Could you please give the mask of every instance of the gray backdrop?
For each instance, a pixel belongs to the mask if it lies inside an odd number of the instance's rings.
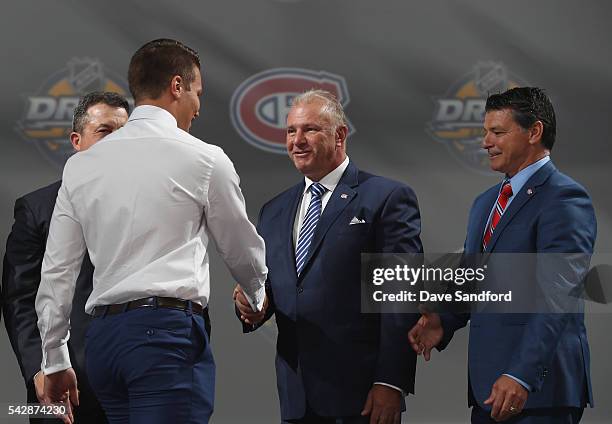
[[[416,190],[423,219],[422,239],[427,252],[454,251],[463,245],[468,210],[475,196],[501,179],[485,171],[477,148],[482,99],[486,92],[526,83],[546,88],[557,109],[558,136],[552,157],[557,166],[587,187],[596,208],[598,223],[597,252],[610,254],[612,226],[609,192],[612,124],[608,97],[612,91],[612,60],[608,44],[612,6],[608,2],[532,1],[494,2],[486,0],[456,1],[273,0],[76,2],[23,0],[4,3],[0,21],[2,77],[0,183],[0,232],[1,254],[12,223],[14,199],[61,177],[62,148],[71,101],[83,91],[93,88],[125,89],[127,68],[132,53],[145,42],[158,37],[178,38],[201,53],[205,88],[201,113],[191,130],[196,137],[221,146],[235,163],[253,221],[262,203],[300,179],[287,156],[270,152],[278,139],[260,141],[268,150],[256,147],[244,134],[256,138],[267,132],[277,134],[289,89],[278,81],[290,79],[293,84],[331,84],[342,92],[354,132],[348,140],[348,155],[361,168],[406,182]],[[234,283],[218,258],[212,254],[212,302],[213,346],[218,368],[214,423],[276,423],[279,419],[274,369],[274,325],[252,335],[242,335],[232,310],[231,293]],[[469,414],[466,404],[466,331],[442,354],[435,354],[430,364],[419,361],[416,396],[410,396],[404,422],[467,422]],[[612,322],[610,314],[587,315],[596,408],[585,411],[584,423],[612,422],[610,353],[612,349],[608,328]],[[26,392],[4,330],[0,336],[0,404],[24,402]],[[246,115],[232,121],[231,98],[247,93],[259,101]],[[268,72],[268,81],[256,91],[257,73]],[[8,418],[0,411],[0,423]]]

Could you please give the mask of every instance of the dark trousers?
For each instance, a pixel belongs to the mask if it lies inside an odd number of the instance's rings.
[[[90,383],[111,424],[165,424],[170,423],[207,424],[213,411],[215,367],[203,318],[190,312],[164,308],[139,308],[114,315],[103,316],[93,319],[87,334],[86,353],[87,371]]]
[[[547,408],[529,409],[525,410],[516,416],[505,421],[504,424],[578,424],[583,416],[584,408],[559,407],[561,408]],[[490,417],[490,412],[483,409],[478,406],[472,407],[471,424],[493,424],[498,423]]]
[[[300,419],[294,420],[284,421],[283,424],[369,424],[369,416],[365,417],[364,416],[346,417],[322,417],[314,413],[307,405],[305,416]]]

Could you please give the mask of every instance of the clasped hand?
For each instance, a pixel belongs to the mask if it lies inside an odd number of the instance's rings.
[[[235,305],[238,310],[240,314],[240,319],[245,323],[251,325],[259,324],[264,318],[268,305],[268,297],[265,298],[262,310],[258,312],[254,312],[249,303],[240,285],[237,285],[233,292],[233,298]]]

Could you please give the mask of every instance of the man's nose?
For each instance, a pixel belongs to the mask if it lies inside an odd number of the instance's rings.
[[[485,133],[482,138],[481,143],[481,147],[484,149],[488,149],[492,147],[492,145],[490,137],[488,133]]]
[[[305,136],[305,132],[300,129],[297,129],[295,133],[295,137],[294,142],[296,144],[302,144],[307,141],[306,140]]]

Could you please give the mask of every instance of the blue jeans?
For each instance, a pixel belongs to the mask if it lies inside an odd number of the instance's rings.
[[[215,367],[203,318],[190,312],[163,308],[139,308],[114,315],[104,316],[93,319],[87,333],[86,354],[87,371],[91,386],[105,411],[109,424],[158,424],[174,423],[207,424],[213,411]]]

